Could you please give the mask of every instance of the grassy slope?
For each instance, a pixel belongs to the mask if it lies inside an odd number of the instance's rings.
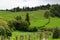
[[[42,26],[48,22],[48,19],[45,19],[43,15],[44,15],[44,13],[48,10],[41,10],[37,11],[33,11],[29,12],[31,11],[28,12],[30,15],[31,26],[30,24],[31,28],[33,26],[38,26],[38,27]],[[24,19],[27,12],[15,12],[17,13],[12,12],[0,11],[0,18],[3,18],[5,20],[10,20],[14,19],[14,17],[18,16],[16,15],[21,15],[23,19]],[[56,18],[50,18],[50,22],[47,26],[46,24],[46,28],[54,28],[56,26],[60,26],[60,19],[55,17]],[[16,40],[14,39],[16,35],[21,35],[23,33],[21,32],[16,31],[16,32],[11,33],[13,34],[11,38],[11,40],[14,40],[12,39]],[[32,34],[31,32],[27,33],[29,32],[23,32],[24,35],[29,34],[31,33],[31,36]],[[50,36],[49,40],[52,40]],[[60,40],[59,38],[58,40]],[[33,36],[34,36],[35,35],[33,35]],[[38,36],[38,38],[39,38],[39,37]],[[57,40],[57,39],[56,38],[56,40]]]
[[[14,17],[18,16],[16,15],[21,15],[24,20],[27,12],[30,14],[30,18],[31,26],[30,24],[31,28],[33,26],[38,26],[38,27],[42,26],[48,22],[48,21],[49,20],[44,18],[44,13],[49,10],[39,10],[37,11],[32,11],[20,12],[15,12],[17,13],[12,12],[2,11],[0,11],[0,18],[4,18],[2,19],[9,20],[14,19]],[[58,26],[60,26],[60,21],[59,23],[60,19],[55,17],[56,18],[50,18],[50,23],[47,25],[45,26],[48,28]]]

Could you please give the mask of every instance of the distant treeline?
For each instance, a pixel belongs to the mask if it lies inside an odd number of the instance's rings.
[[[14,12],[25,11],[31,11],[42,10],[46,10],[50,9],[51,5],[49,4],[45,5],[42,5],[34,7],[29,8],[31,7],[22,7],[24,8],[16,7],[11,9],[1,10],[2,11],[9,11]]]

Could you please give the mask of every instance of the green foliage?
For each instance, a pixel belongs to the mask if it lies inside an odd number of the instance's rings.
[[[50,14],[49,13],[47,10],[44,15],[44,17],[48,19]]]
[[[30,28],[29,25],[29,23],[28,22],[21,19],[20,20],[20,16],[18,16],[14,19],[16,20],[8,21],[8,26],[9,24],[10,29],[15,29],[21,31],[27,31],[34,32],[38,30],[37,27]],[[28,17],[27,19],[29,20]]]
[[[25,21],[20,21],[20,20],[16,22],[15,25],[16,30],[24,31],[28,31],[27,30],[29,26],[27,22]]]
[[[59,28],[56,27],[54,30],[53,34],[53,38],[59,38],[60,34],[60,32]]]
[[[12,36],[12,31],[10,30],[6,30],[6,34],[7,38],[8,36]]]
[[[14,26],[16,30],[24,31],[28,31],[27,30],[29,26],[28,22],[27,21],[23,21],[21,18],[21,16],[19,17],[20,16],[16,17],[16,21]],[[18,19],[18,20],[17,21],[17,19]]]
[[[9,26],[11,31],[15,30],[15,27],[14,26],[16,22],[16,20],[9,20],[8,22],[8,26]]]
[[[43,31],[48,31],[53,32],[53,28],[42,28]]]
[[[29,26],[28,22],[27,21],[23,21],[20,17],[21,16],[17,16],[15,19],[15,20],[7,22],[10,23],[7,25],[11,26],[9,27],[20,31],[27,31],[27,30]]]
[[[57,5],[52,5],[52,6],[50,11],[52,16],[55,16],[60,17],[60,5],[56,4]]]
[[[5,27],[0,25],[0,35],[4,35],[4,37],[6,33],[6,29],[4,28]]]
[[[46,22],[46,19],[44,17],[44,13],[49,10],[39,10],[37,11],[31,11],[27,12],[29,11],[16,12],[15,13],[6,11],[0,11],[0,16],[4,18],[4,19],[9,21],[9,20],[13,21],[13,19],[17,17],[19,14],[21,16],[24,21],[26,18],[26,13],[30,14],[29,15],[30,22],[30,26],[34,26],[32,27],[37,26],[41,26],[45,24],[48,20]],[[44,22],[44,23],[43,24],[43,22]]]
[[[34,32],[38,31],[37,27],[34,27],[33,29],[33,33]]]
[[[14,18],[17,20],[21,20],[22,19],[21,16],[18,16]]]
[[[30,22],[29,13],[26,14],[26,19],[25,19],[29,24],[30,26]]]
[[[37,27],[30,28],[29,26],[28,31],[31,32],[37,32],[38,31]]]
[[[7,21],[6,21],[2,19],[0,19],[0,35],[6,36],[4,37],[11,36],[12,35],[11,31],[7,24]],[[9,32],[8,33],[8,31],[9,31]],[[8,35],[9,34],[11,35]]]
[[[55,17],[55,14],[51,13],[50,15],[51,17]]]
[[[35,26],[38,27],[45,25],[48,21],[49,20],[45,18],[44,15],[46,11],[50,11],[48,10],[39,10],[37,11],[27,11],[15,12],[16,13],[12,12],[4,11],[0,11],[0,18],[1,16],[0,20],[2,17],[4,20],[8,20],[9,22],[9,20],[13,21],[13,19],[19,15],[21,16],[23,20],[26,18],[26,13],[28,12],[29,13],[30,21],[30,26],[33,27]],[[60,26],[60,21],[59,23],[60,19],[56,17],[53,17],[55,18],[50,17],[50,23],[44,27],[49,28],[55,28],[55,26]]]

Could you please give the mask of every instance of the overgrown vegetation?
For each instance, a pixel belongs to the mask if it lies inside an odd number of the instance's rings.
[[[0,35],[2,35],[6,37],[9,36],[13,35],[12,34],[11,30],[10,30],[9,26],[8,26],[6,21],[2,19],[0,19]]]
[[[56,27],[54,30],[53,34],[53,38],[56,38],[54,39],[59,38],[60,38],[60,28]]]

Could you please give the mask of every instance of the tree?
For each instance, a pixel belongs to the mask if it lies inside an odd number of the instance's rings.
[[[10,12],[16,12],[16,8],[14,8],[10,10],[12,11]]]
[[[9,11],[7,8],[6,11]]]
[[[29,13],[26,14],[26,19],[25,19],[29,24],[30,25]]]
[[[49,12],[47,10],[44,15],[45,18],[49,18]]]
[[[30,8],[29,7],[25,7],[25,11],[29,11]]]
[[[47,9],[50,9],[51,5],[49,4],[46,5]]]
[[[17,6],[16,11],[19,12],[20,10],[19,6],[18,8]]]
[[[50,8],[51,15],[58,17],[60,17],[60,5],[56,4],[57,5],[52,5],[51,10]]]

